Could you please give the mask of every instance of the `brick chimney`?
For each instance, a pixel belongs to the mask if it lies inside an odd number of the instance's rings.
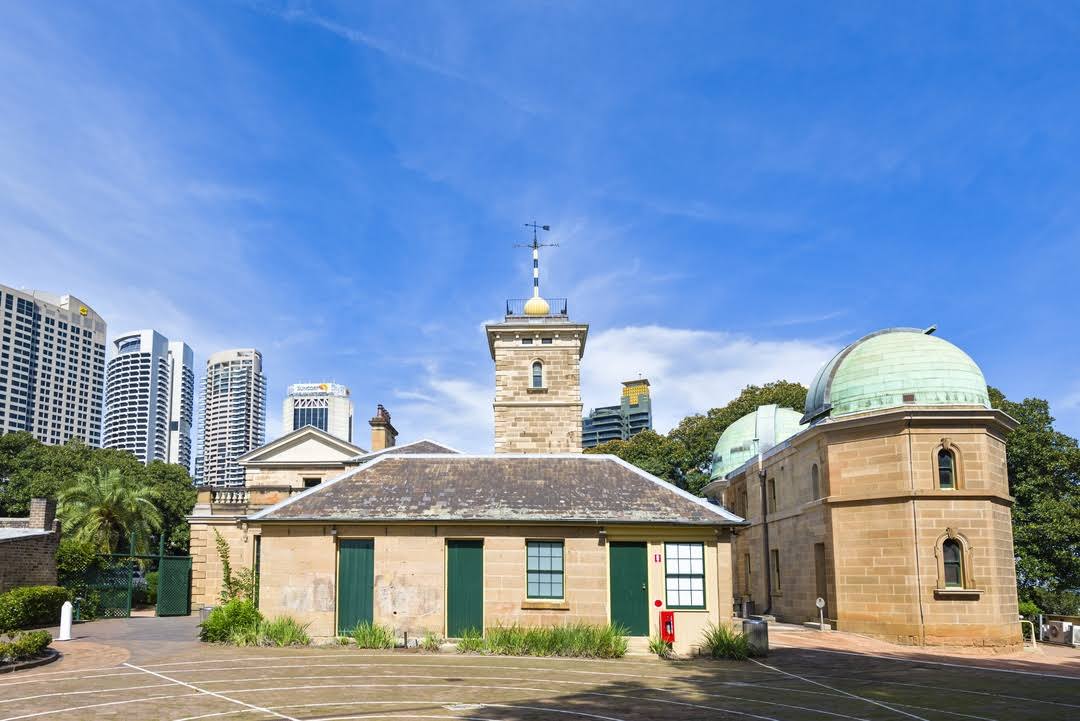
[[[374,452],[395,446],[398,433],[392,424],[390,414],[382,404],[378,404],[375,416],[369,420],[371,431],[370,451]]]
[[[55,500],[42,498],[31,498],[30,505],[28,523],[28,528],[39,530],[52,531],[54,527],[56,504]]]

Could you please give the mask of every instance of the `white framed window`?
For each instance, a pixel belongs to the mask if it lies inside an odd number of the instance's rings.
[[[705,609],[705,596],[704,543],[665,543],[665,583],[668,608],[683,609]]]

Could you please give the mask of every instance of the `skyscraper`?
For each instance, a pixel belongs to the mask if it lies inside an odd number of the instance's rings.
[[[308,425],[312,425],[351,444],[353,427],[353,406],[348,388],[342,385],[333,383],[303,383],[290,385],[284,404],[282,422],[282,433],[287,433]]]
[[[587,449],[612,440],[627,440],[644,430],[652,428],[650,385],[646,378],[623,382],[623,389],[619,405],[594,408],[582,421],[582,445]]]
[[[99,315],[72,295],[60,296],[37,290],[16,290],[0,285],[0,306],[4,315],[0,331],[0,434],[24,430],[46,444],[61,444],[75,437],[94,447],[101,445],[105,368],[106,323]]]
[[[204,413],[202,435],[202,483],[215,486],[241,486],[244,481],[244,470],[235,462],[238,457],[264,444],[265,440],[266,379],[262,371],[262,357],[260,352],[253,348],[222,351],[209,356],[204,386]]]
[[[129,451],[144,464],[156,460],[179,464],[190,470],[192,409],[194,394],[193,353],[183,342],[170,342],[158,332],[149,329],[122,334],[113,341],[116,355],[108,362],[104,446]]]

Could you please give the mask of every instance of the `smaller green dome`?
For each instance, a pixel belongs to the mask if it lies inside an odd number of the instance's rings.
[[[793,436],[800,430],[800,414],[793,409],[783,408],[774,404],[761,406],[754,411],[740,418],[727,427],[717,442],[712,458],[711,480],[722,478],[758,453],[762,453]]]
[[[952,343],[931,334],[934,329],[892,328],[867,335],[843,349],[819,370],[810,387],[807,397],[803,422],[812,422],[827,418],[902,406],[963,405],[990,407],[986,382],[980,369],[968,355]]]

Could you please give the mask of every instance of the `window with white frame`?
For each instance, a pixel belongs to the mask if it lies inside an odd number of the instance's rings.
[[[704,543],[665,543],[666,583],[667,608],[705,608],[704,585],[705,581],[704,562]]]

